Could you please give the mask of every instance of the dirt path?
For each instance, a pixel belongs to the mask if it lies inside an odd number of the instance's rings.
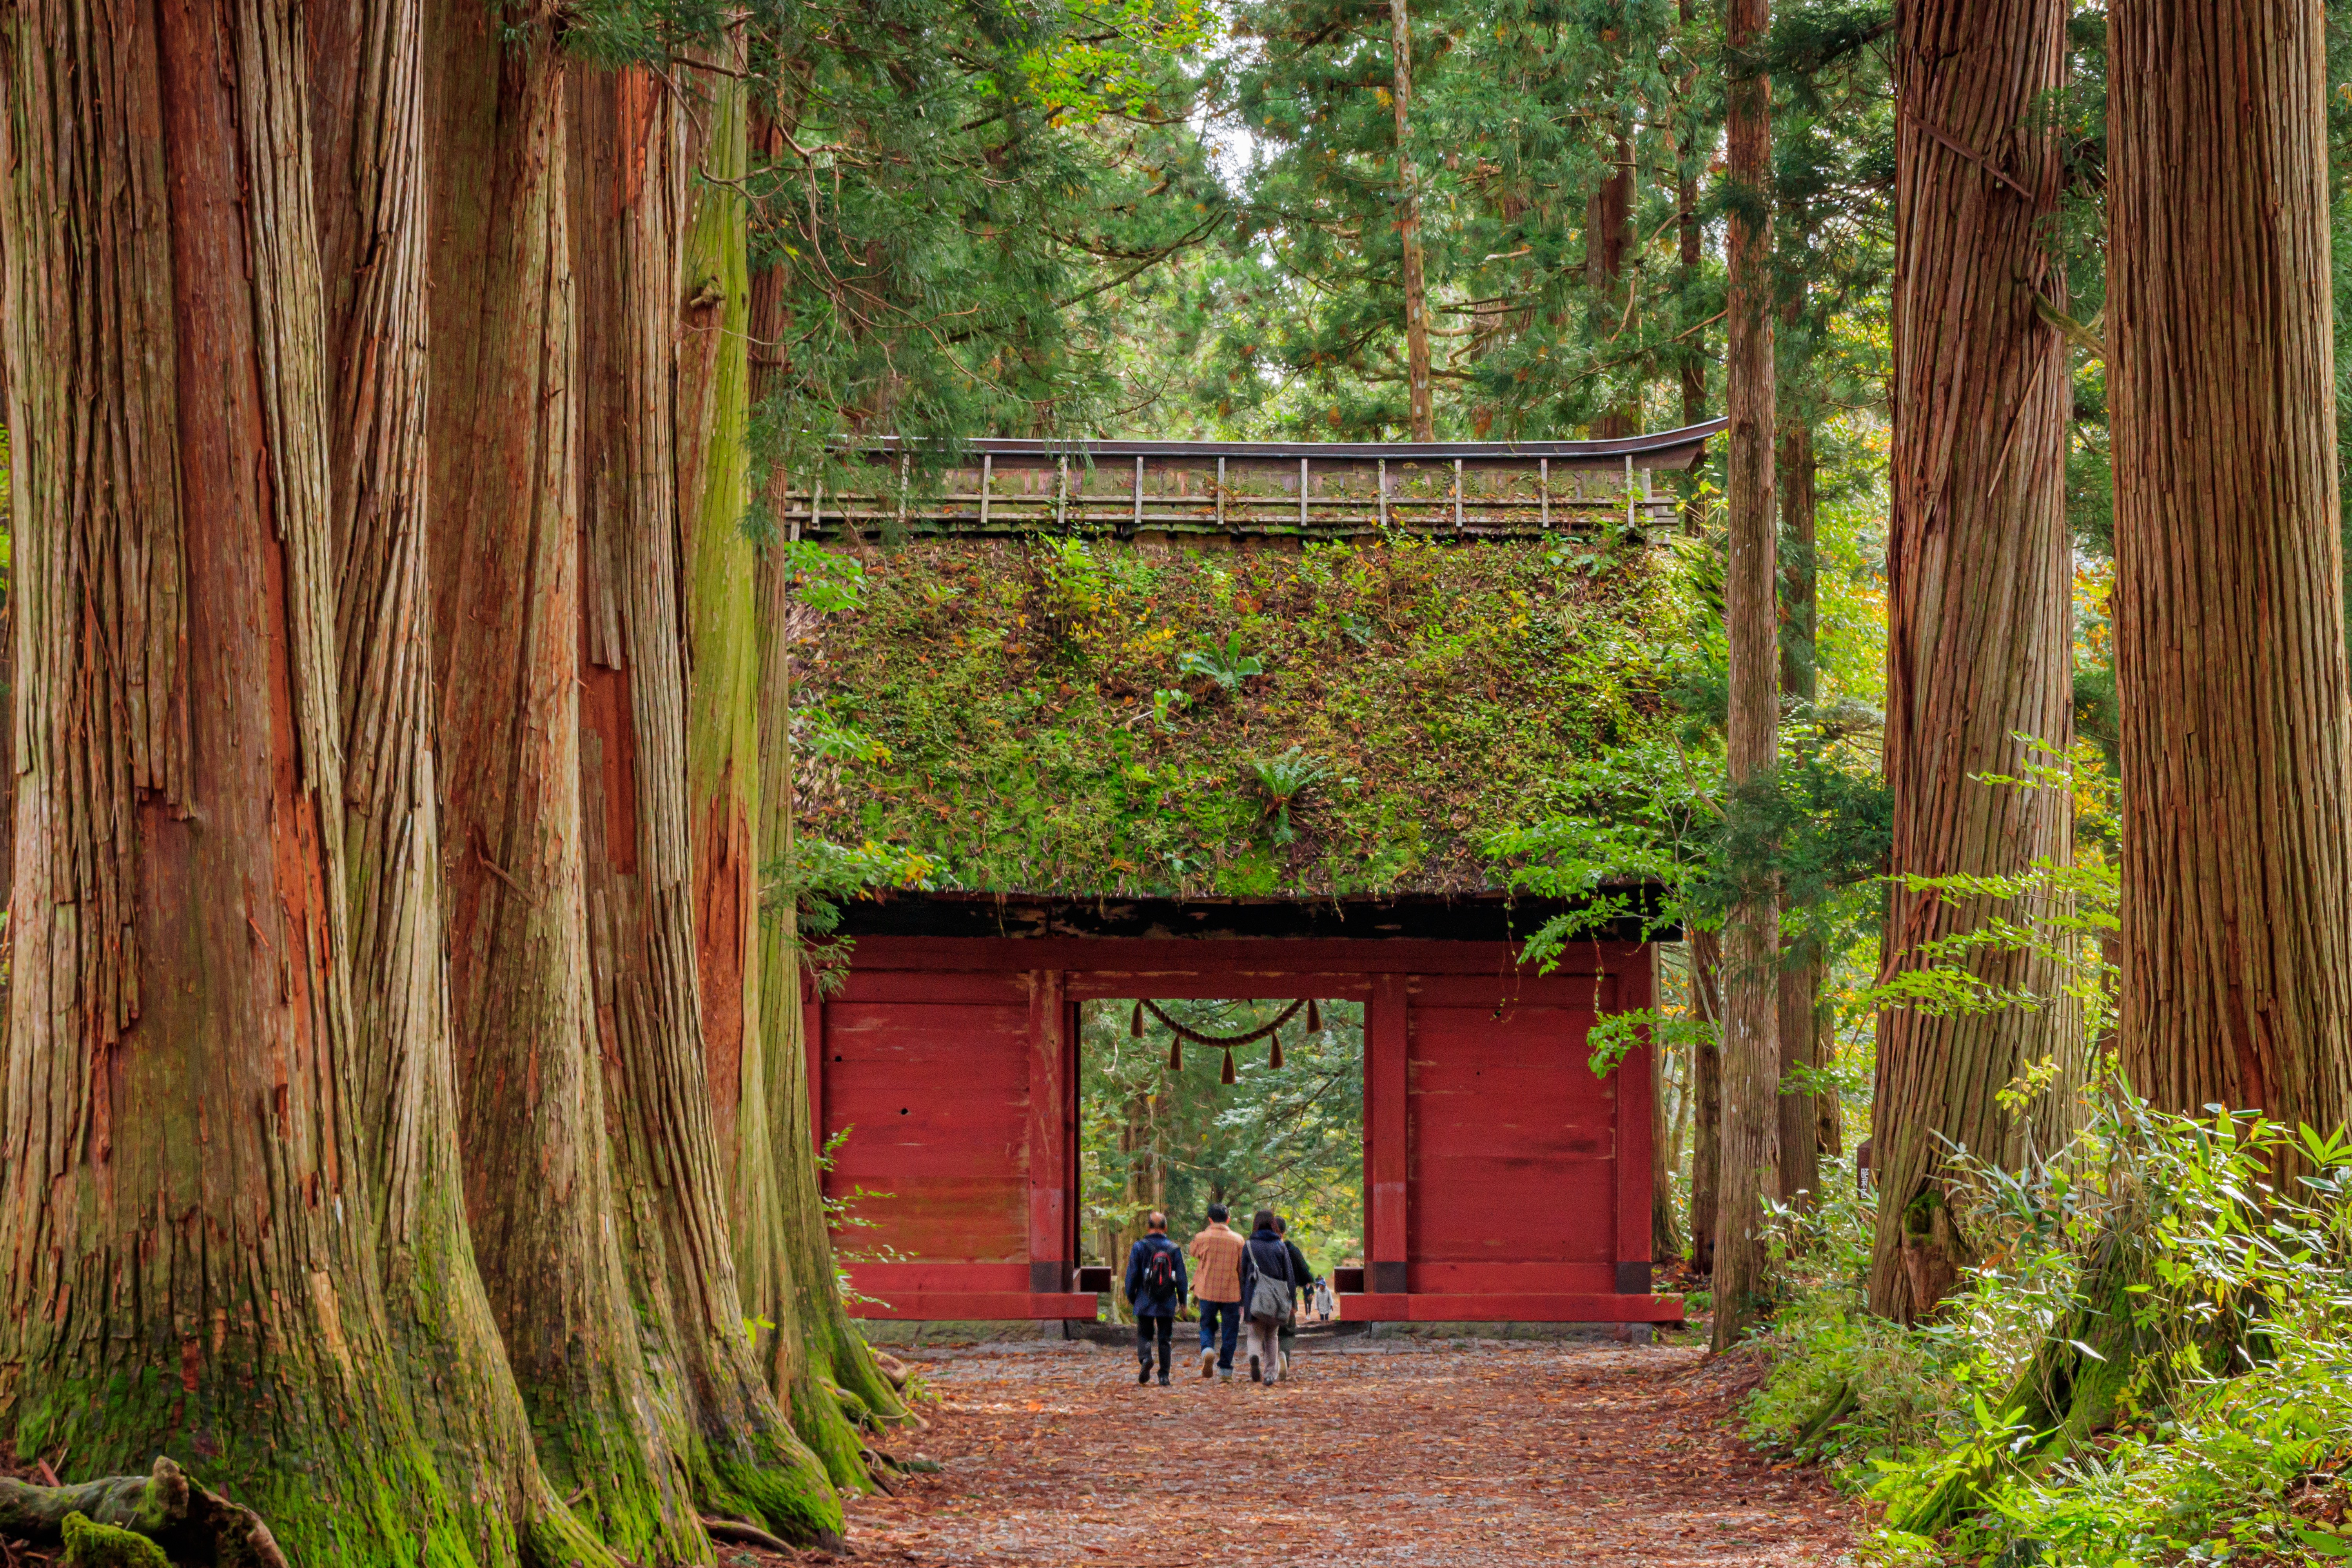
[[[903,1442],[943,1464],[942,1474],[918,1478],[903,1496],[852,1503],[853,1550],[859,1559],[924,1565],[1118,1563],[1122,1568],[1297,1563],[1460,1568],[1587,1562],[1644,1565],[1830,1564],[1850,1545],[1852,1515],[1811,1471],[1776,1469],[1736,1443],[1720,1423],[1739,1384],[1737,1370],[1703,1365],[1698,1351],[1685,1348],[1480,1343],[1441,1347],[1360,1338],[1309,1343],[1294,1381],[1271,1389],[1178,1374],[1173,1387],[1138,1387],[1128,1351],[1079,1343],[919,1352],[914,1358],[943,1399],[932,1429]]]

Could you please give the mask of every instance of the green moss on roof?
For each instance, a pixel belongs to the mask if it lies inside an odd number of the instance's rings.
[[[837,843],[900,846],[933,861],[937,885],[978,890],[1074,896],[1308,897],[1488,890],[1496,885],[1477,846],[1484,834],[1565,808],[1565,764],[1665,731],[1665,692],[1685,619],[1673,563],[1645,549],[1601,555],[1591,545],[1528,542],[1195,551],[1097,541],[917,542],[868,552],[862,607],[825,617],[803,675],[802,805],[805,828]],[[1273,795],[1315,767],[1323,771],[1280,811]]]

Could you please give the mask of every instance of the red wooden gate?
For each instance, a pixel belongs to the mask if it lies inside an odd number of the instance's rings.
[[[828,1135],[853,1129],[825,1181],[829,1196],[869,1193],[856,1211],[872,1223],[845,1245],[890,1258],[851,1266],[868,1315],[907,1319],[1094,1319],[1097,1296],[1074,1289],[1077,1251],[1076,1004],[1092,998],[1349,998],[1365,1003],[1365,1281],[1341,1299],[1342,1319],[1363,1321],[1646,1322],[1679,1321],[1680,1300],[1651,1295],[1651,1063],[1643,1047],[1603,1079],[1591,1073],[1586,1036],[1597,1013],[1648,1007],[1654,995],[1654,950],[1635,943],[1579,944],[1561,973],[1540,976],[1517,964],[1507,942],[1347,938],[1241,939],[862,936],[845,988],[806,1006],[812,1121]]]

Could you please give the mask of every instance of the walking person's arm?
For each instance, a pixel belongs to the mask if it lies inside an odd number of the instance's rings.
[[[1131,1245],[1129,1258],[1127,1264],[1124,1284],[1125,1292],[1131,1306],[1137,1304],[1142,1283],[1145,1247],[1141,1240]]]

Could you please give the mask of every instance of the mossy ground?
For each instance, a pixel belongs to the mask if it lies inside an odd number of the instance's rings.
[[[802,800],[806,831],[842,845],[882,844],[917,852],[940,887],[1072,895],[1297,896],[1475,891],[1493,885],[1480,835],[1560,810],[1565,764],[1655,733],[1672,721],[1665,700],[1686,621],[1677,573],[1661,552],[1559,540],[1205,551],[1103,541],[1041,540],[909,542],[866,549],[861,607],[827,617],[803,682]],[[1318,773],[1281,808],[1260,772],[1283,758]]]

